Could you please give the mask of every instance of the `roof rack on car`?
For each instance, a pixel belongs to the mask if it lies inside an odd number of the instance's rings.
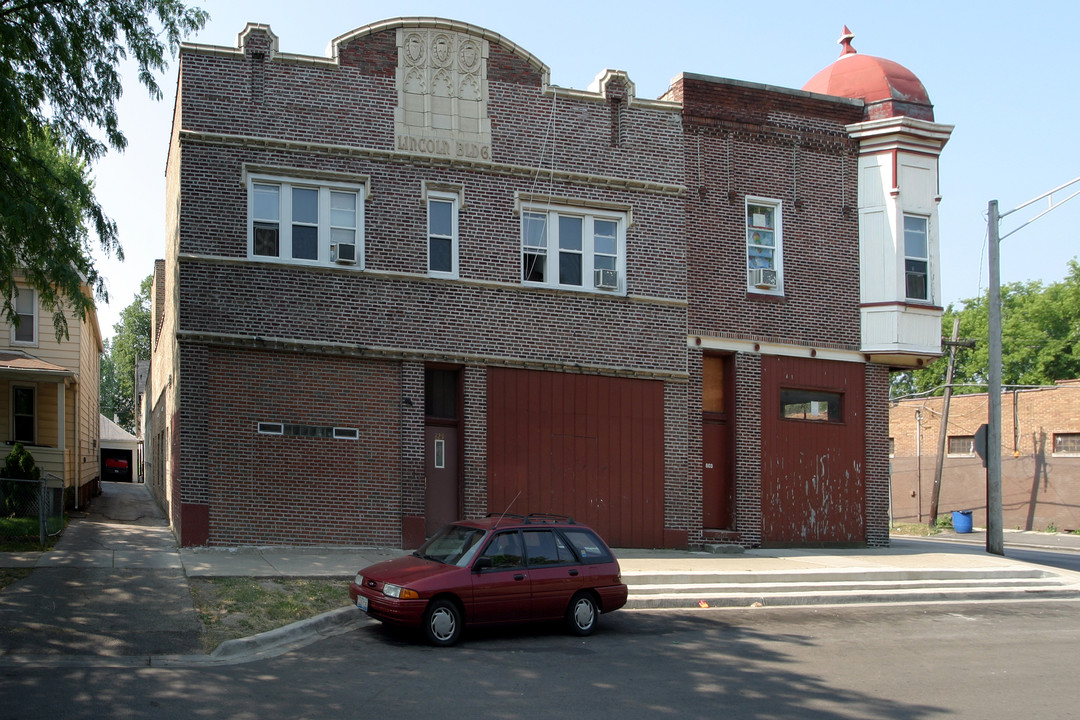
[[[553,513],[531,513],[524,519],[526,523],[539,522],[561,522],[563,523],[576,524],[572,517],[565,515]]]
[[[489,513],[484,517],[493,518],[491,517],[502,518],[510,518],[522,520],[526,520],[524,516],[519,514],[509,513],[504,512],[502,513]]]

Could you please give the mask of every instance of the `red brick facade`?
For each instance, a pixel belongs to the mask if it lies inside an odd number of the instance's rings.
[[[655,466],[665,505],[648,531],[672,547],[717,540],[753,546],[765,543],[762,492],[762,432],[779,410],[763,406],[762,355],[838,361],[865,382],[865,401],[852,408],[846,427],[865,442],[843,451],[861,470],[858,507],[844,508],[866,525],[857,542],[887,544],[884,406],[888,372],[860,356],[856,145],[844,127],[862,119],[862,103],[684,74],[661,101],[638,101],[626,76],[612,72],[590,93],[549,87],[545,66],[491,32],[454,22],[450,31],[487,42],[485,94],[491,156],[474,158],[467,142],[448,155],[419,151],[398,137],[400,24],[386,23],[355,32],[338,46],[333,60],[281,55],[268,28],[248,26],[239,49],[184,47],[169,167],[171,226],[155,340],[153,412],[155,487],[185,545],[305,544],[412,545],[422,536],[430,454],[425,427],[447,426],[459,452],[457,510],[466,517],[493,511],[492,467],[513,468],[505,441],[497,464],[488,460],[489,370],[496,367],[634,379],[620,387],[659,387],[642,411],[663,420],[646,440],[662,453]],[[355,268],[265,261],[250,254],[252,174],[363,186],[362,263]],[[568,291],[522,283],[522,203],[529,201],[624,216],[624,274],[617,292]],[[718,353],[733,356],[735,527],[711,529],[702,524],[702,357]],[[512,511],[550,511],[599,502],[631,516],[640,497],[609,474],[613,450],[594,450],[598,413],[556,432],[581,451],[551,469],[561,480]],[[746,197],[766,197],[783,208],[784,280],[780,294],[747,291]],[[457,194],[457,277],[432,277],[428,271],[426,190]],[[456,371],[460,401],[453,418],[433,418],[426,390],[432,368]],[[577,476],[602,479],[603,497],[567,498]],[[522,393],[521,418],[539,423],[546,399]],[[537,448],[522,447],[518,463],[538,462]]]

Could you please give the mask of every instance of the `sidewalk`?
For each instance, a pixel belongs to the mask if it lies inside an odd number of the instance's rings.
[[[235,662],[347,630],[365,621],[348,603],[343,582],[343,609],[254,638],[225,643],[213,656],[201,655],[199,629],[187,578],[305,576],[348,578],[364,566],[407,553],[398,549],[356,548],[177,548],[166,521],[144,486],[105,482],[105,491],[86,512],[74,515],[61,541],[49,552],[0,553],[0,567],[31,568],[33,573],[0,591],[0,664],[30,659],[94,657],[101,661],[139,664]],[[615,549],[632,597],[626,608],[695,607],[699,605],[738,607],[845,602],[927,602],[929,597],[957,600],[976,598],[1080,597],[1080,574],[984,553],[985,536],[975,532],[965,537],[897,538],[891,548],[835,550],[770,549],[728,554],[666,550]],[[1080,550],[1080,536],[1007,532],[1006,549],[1020,546]]]

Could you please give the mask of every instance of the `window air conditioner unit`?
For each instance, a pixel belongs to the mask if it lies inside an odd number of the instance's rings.
[[[777,285],[777,273],[775,269],[763,268],[755,268],[749,270],[749,284],[755,288],[764,289],[775,289]]]
[[[610,269],[594,269],[594,284],[597,289],[601,289],[614,290],[619,288],[619,279],[618,270]]]
[[[335,254],[334,261],[339,264],[356,264],[356,245],[351,243],[337,243],[335,250]]]

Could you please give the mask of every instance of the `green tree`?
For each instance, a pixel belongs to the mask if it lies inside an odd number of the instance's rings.
[[[142,281],[139,292],[131,303],[121,311],[120,321],[113,326],[114,334],[111,340],[107,342],[106,353],[101,362],[101,412],[110,418],[116,417],[117,423],[130,432],[134,432],[137,409],[136,405],[135,370],[138,360],[148,360],[150,356],[152,275]]]
[[[1007,385],[1047,385],[1059,380],[1080,377],[1080,265],[1075,259],[1069,262],[1069,271],[1063,281],[1046,286],[1037,281],[1010,283],[1002,286],[1002,384]],[[942,319],[942,335],[949,336],[955,317],[960,319],[960,337],[976,341],[975,349],[958,349],[954,374],[954,391],[958,393],[985,392],[988,379],[989,294],[947,308]],[[925,368],[893,374],[891,391],[893,397],[925,392],[942,394],[947,360],[942,358]]]
[[[120,129],[115,105],[122,92],[118,63],[131,55],[138,65],[140,81],[157,100],[162,96],[154,75],[166,68],[166,52],[174,53],[183,38],[204,26],[208,14],[175,0],[0,0],[0,295],[3,315],[14,324],[18,322],[12,302],[15,272],[21,271],[38,294],[43,308],[52,312],[57,339],[67,336],[66,306],[81,320],[94,301],[84,290],[86,286],[100,300],[108,301],[103,279],[95,271],[87,227],[92,225],[103,252],[123,258],[117,229],[96,200],[87,167],[111,148],[123,151],[127,141]]]

